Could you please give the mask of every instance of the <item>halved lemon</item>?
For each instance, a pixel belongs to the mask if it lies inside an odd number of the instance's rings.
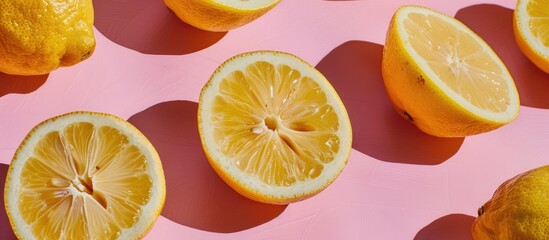
[[[220,32],[228,31],[247,24],[255,20],[265,14],[277,5],[282,0],[255,0],[251,1],[247,0],[164,0],[164,3],[183,21],[197,28],[209,31]]]
[[[145,235],[152,226],[162,209],[165,197],[165,182],[161,163],[157,153],[149,141],[134,127],[126,121],[108,114],[89,112],[73,112],[46,120],[32,129],[17,150],[8,170],[5,186],[5,206],[13,230],[19,239],[138,239]]]
[[[445,137],[461,137],[491,131],[508,123],[515,119],[519,112],[519,96],[514,82],[505,65],[487,43],[461,22],[454,18],[424,7],[414,6],[403,6],[396,11],[390,24],[383,52],[382,73],[388,95],[396,110],[423,131],[434,136]]]
[[[199,101],[198,114],[199,130],[204,151],[213,168],[230,186],[243,195],[257,201],[275,204],[286,204],[307,198],[323,190],[338,177],[346,164],[350,153],[352,139],[350,122],[345,108],[338,95],[326,78],[312,66],[299,58],[288,53],[272,51],[258,51],[245,53],[235,56],[223,63],[213,74],[202,90]]]
[[[515,39],[521,51],[539,68],[549,74],[549,0],[518,0],[514,11],[513,22],[513,26]]]

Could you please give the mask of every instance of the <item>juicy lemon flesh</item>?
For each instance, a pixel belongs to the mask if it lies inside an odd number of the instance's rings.
[[[277,186],[289,186],[299,181],[317,178],[322,172],[325,164],[330,163],[339,150],[339,138],[336,133],[339,127],[338,118],[332,106],[327,103],[327,97],[318,84],[310,78],[302,76],[298,70],[284,64],[274,65],[268,62],[258,61],[247,66],[242,70],[234,71],[222,80],[219,87],[220,91],[212,106],[212,118],[215,143],[224,155],[233,161],[234,165],[247,174],[258,178],[265,184]]]
[[[526,10],[530,18],[529,19],[528,25],[534,37],[545,47],[549,47],[549,1],[543,1],[540,0],[536,1],[529,1],[526,7]]]
[[[61,131],[53,131],[44,136],[37,145],[31,158],[27,160],[23,168],[20,179],[21,187],[19,198],[19,211],[35,236],[39,236],[43,239],[113,239],[118,237],[123,229],[133,226],[140,217],[141,206],[148,203],[152,186],[151,178],[146,174],[147,160],[137,147],[129,142],[128,138],[117,130],[108,126],[96,127],[92,123],[81,122],[69,125]]]
[[[197,28],[209,31],[220,32],[225,32],[245,25],[255,20],[268,12],[278,4],[281,0],[255,0],[251,1],[247,0],[164,0],[165,5],[170,9],[183,21]]]
[[[403,24],[408,36],[409,43],[419,56],[425,60],[429,67],[448,87],[478,108],[496,112],[502,112],[506,111],[510,102],[510,96],[503,69],[494,62],[492,56],[486,53],[483,47],[468,33],[460,30],[436,16],[417,13],[410,13]]]

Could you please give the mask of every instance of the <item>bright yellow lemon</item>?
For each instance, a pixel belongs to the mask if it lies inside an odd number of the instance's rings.
[[[392,18],[383,52],[382,73],[388,95],[398,113],[413,123],[420,129],[429,134],[442,137],[461,137],[490,131],[509,123],[517,117],[519,110],[519,97],[514,82],[505,65],[488,45],[470,29],[454,18],[424,7],[412,6],[405,6],[398,9]]]
[[[66,240],[83,239],[138,239],[144,236],[152,226],[162,209],[165,197],[165,182],[161,163],[157,153],[149,141],[134,127],[124,120],[108,114],[88,112],[74,112],[52,118],[41,123],[31,130],[16,152],[9,168],[5,185],[4,202],[9,219],[15,233],[21,239],[62,239]]]
[[[37,75],[49,73],[61,66],[72,66],[90,57],[94,50],[96,44],[93,31],[94,15],[92,0],[57,1],[53,0],[6,0],[0,2],[0,72],[17,75]]]
[[[240,54],[226,61],[213,74],[202,90],[199,101],[198,118],[200,136],[204,150],[213,169],[234,189],[245,196],[258,201],[276,204],[286,204],[307,198],[323,190],[338,177],[347,162],[351,149],[352,138],[350,121],[344,106],[336,92],[326,78],[311,65],[291,54],[272,51],[259,51]]]

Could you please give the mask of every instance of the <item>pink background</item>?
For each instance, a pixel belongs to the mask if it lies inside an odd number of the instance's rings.
[[[422,1],[324,0],[284,0],[273,10],[253,23],[226,33],[211,33],[195,29],[183,23],[167,10],[161,0],[94,0],[96,18],[95,29],[97,41],[96,51],[91,58],[76,66],[58,69],[48,75],[31,77],[0,75],[0,185],[4,185],[7,168],[18,145],[33,126],[50,117],[76,110],[87,110],[111,113],[127,119],[140,129],[156,147],[163,161],[167,184],[167,198],[164,210],[146,239],[393,239],[470,239],[469,229],[479,207],[486,201],[501,182],[523,171],[546,164],[549,153],[549,76],[536,69],[518,50],[512,35],[512,14],[515,0],[489,1],[466,0],[456,1],[426,0]],[[210,168],[200,147],[195,117],[199,91],[217,66],[235,54],[260,49],[270,49],[293,53],[314,65],[332,82],[346,106],[354,129],[353,150],[347,166],[338,179],[322,193],[310,199],[285,206],[260,204],[242,197],[225,185]],[[488,133],[464,138],[447,139],[437,138],[422,133],[394,112],[384,92],[380,69],[383,43],[390,18],[397,7],[406,4],[423,5],[456,17],[468,25],[491,45],[507,65],[516,82],[521,98],[521,112],[517,120],[504,127]],[[2,206],[0,210],[0,239],[15,239]]]

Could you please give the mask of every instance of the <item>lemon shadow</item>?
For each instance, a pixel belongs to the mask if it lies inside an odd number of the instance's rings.
[[[9,94],[14,93],[25,94],[33,92],[37,90],[41,86],[45,83],[48,78],[49,74],[40,75],[32,76],[22,76],[5,74],[0,72],[0,97]]]
[[[220,40],[227,32],[210,32],[201,30],[184,23],[159,0],[93,0],[95,16],[95,21],[94,26],[105,36],[112,41],[127,48],[146,54],[169,55],[180,55],[192,53],[208,47]]]
[[[167,192],[165,205],[161,215],[180,224],[197,229],[213,232],[227,233],[240,231],[260,225],[273,219],[279,215],[285,210],[286,206],[265,204],[253,201],[237,193],[222,181],[210,166],[202,149],[197,126],[197,103],[186,101],[171,101],[158,104],[132,116],[129,121],[144,133],[155,147],[161,158],[166,179]]]
[[[411,164],[430,165],[440,164],[455,154],[462,145],[464,138],[440,138],[429,135],[422,132],[412,124],[399,116],[392,106],[386,94],[381,73],[381,65],[383,46],[378,44],[361,41],[350,41],[344,43],[333,50],[318,63],[317,69],[324,74],[334,87],[345,105],[349,115],[353,129],[353,148],[363,153],[382,161]]]
[[[5,240],[17,240],[17,239],[9,222],[9,220],[5,209],[4,200],[4,191],[6,176],[8,171],[9,165],[4,164],[0,164],[0,187],[1,185],[0,194],[0,229],[0,239]]]
[[[547,109],[549,106],[549,100],[546,93],[549,92],[549,75],[539,69],[520,51],[514,37],[513,28],[513,10],[498,5],[488,4],[481,4],[467,7],[460,9],[456,14],[456,18],[463,22],[487,42],[503,61],[514,79],[521,99],[521,105],[530,107]]]
[[[475,218],[471,216],[463,214],[450,214],[437,219],[429,224],[418,232],[414,238],[414,240],[430,240],[434,239],[455,240],[473,240],[471,233],[471,229],[473,222]]]

